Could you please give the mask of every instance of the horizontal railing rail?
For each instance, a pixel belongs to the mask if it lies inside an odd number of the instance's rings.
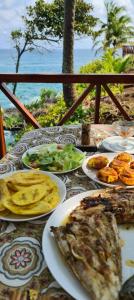
[[[0,82],[15,83],[23,83],[21,82],[30,83],[86,83],[101,84],[105,83],[107,84],[111,83],[118,84],[125,84],[134,83],[134,74],[46,74],[40,73],[42,74],[20,74],[0,73]]]
[[[66,113],[57,125],[61,125],[65,123],[71,116],[77,108],[94,88],[96,89],[95,100],[95,112],[94,123],[99,123],[99,117],[101,96],[101,92],[102,88],[103,88],[116,106],[120,112],[126,120],[131,120],[131,117],[127,113],[111,90],[109,84],[123,84],[127,86],[133,86],[134,82],[134,74],[48,74],[44,73],[28,74],[0,73],[0,89],[6,96],[16,107],[22,114],[27,122],[31,123],[35,128],[40,128],[40,125],[30,112],[26,108],[14,94],[10,90],[6,85],[8,83],[60,83],[58,84],[83,83],[88,85],[83,92],[73,104],[72,106]],[[1,137],[4,135],[0,131],[0,142],[2,141]]]

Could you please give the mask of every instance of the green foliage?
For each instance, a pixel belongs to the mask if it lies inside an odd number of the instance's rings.
[[[96,74],[101,72],[102,68],[102,61],[101,59],[98,59],[94,60],[91,62],[85,65],[80,68],[80,72],[81,74],[85,74],[96,73]]]
[[[100,24],[100,29],[96,32],[94,32],[94,46],[98,46],[100,43],[102,46],[97,50],[101,49],[100,48],[107,49],[107,47],[112,47],[114,48],[121,47],[122,44],[130,42],[133,38],[134,31],[134,27],[132,26],[132,22],[131,18],[127,15],[126,8],[123,6],[119,6],[113,1],[106,1],[105,3],[106,15],[107,19],[106,22],[101,21]],[[101,41],[98,39],[101,35]]]
[[[40,108],[40,106],[41,108],[44,103],[45,102],[40,99],[38,99],[33,101],[29,104],[26,104],[25,107],[31,112],[33,112],[35,110]]]
[[[59,99],[58,99],[56,104],[49,105],[48,109],[46,113],[47,114],[42,115],[37,118],[38,121],[42,127],[53,126],[57,124],[60,120],[64,114],[66,110],[65,103],[63,99],[61,98]]]
[[[46,95],[50,97],[51,99],[52,95],[55,95],[55,98],[53,98],[57,101],[55,103],[47,106],[46,112],[38,117],[37,118],[38,121],[42,127],[46,127],[53,126],[57,125],[60,120],[64,115],[67,110],[67,108],[66,106],[62,95],[56,94],[56,92],[52,90],[48,89],[43,89],[40,96],[41,100],[44,99],[44,94],[46,99]],[[73,123],[77,124],[81,123],[81,120],[87,118],[88,118],[91,113],[91,111],[89,108],[87,109],[80,105],[76,110],[72,117],[67,122],[67,124],[71,124]]]
[[[43,41],[43,43],[46,47],[45,41],[46,43],[55,42],[59,42],[63,37],[63,32],[65,37],[64,24],[64,16],[66,16],[66,12],[64,12],[64,0],[54,0],[50,3],[48,3],[43,0],[36,0],[34,6],[31,5],[26,8],[26,16],[23,16],[24,26],[24,31],[17,30],[11,33],[11,37],[15,48],[17,52],[16,67],[16,73],[18,73],[20,64],[21,57],[25,51],[31,51],[42,46],[41,41]],[[71,32],[74,37],[73,31],[77,36],[86,35],[91,35],[93,29],[97,22],[97,18],[95,18],[92,14],[93,9],[92,5],[87,3],[83,0],[74,1],[74,5],[75,19],[75,23],[72,19],[72,24],[74,24],[73,29],[69,31],[69,26],[65,26],[68,31],[67,34],[68,41],[71,40]],[[70,55],[70,49],[73,57],[73,41],[71,45],[68,42],[68,47],[65,47],[67,51],[63,51],[63,67],[66,60],[67,60],[67,64],[73,72],[73,60]],[[15,83],[13,87],[13,92],[15,95],[17,83]],[[63,68],[63,72],[68,72],[70,71]],[[66,94],[64,98],[68,105],[69,104],[66,100]],[[40,44],[37,42],[40,41]],[[67,57],[69,57],[68,61]]]
[[[31,112],[32,112],[40,108],[41,106],[43,108],[45,101],[45,99],[38,98],[37,100],[33,100],[30,104],[27,104],[25,105],[27,109]]]
[[[131,60],[131,56],[130,55],[124,56],[126,57],[118,56],[113,49],[107,49],[103,54],[101,58],[99,59],[94,60],[88,64],[85,65],[80,68],[80,73],[83,74],[88,74],[93,73],[98,74],[117,73],[121,73],[126,71]]]
[[[83,104],[82,106],[81,104],[76,110],[74,113],[66,123],[67,124],[81,124],[83,122],[89,122],[91,115],[91,113],[94,111],[90,108],[84,108]]]
[[[58,95],[56,90],[49,89],[43,88],[45,89],[41,89],[40,93],[40,97],[36,100],[33,101],[29,104],[25,105],[27,109],[28,109],[32,112],[38,109],[42,108],[42,109],[47,107],[48,104],[49,106],[49,102],[53,102],[51,103],[57,102],[57,100],[61,97],[60,94]]]
[[[63,36],[64,13],[64,0],[54,0],[50,3],[48,3],[43,0],[36,0],[35,4],[36,5],[32,6],[31,5],[27,7],[27,12],[26,16],[24,20],[26,24],[29,28],[30,32],[34,31],[36,40],[37,39],[47,40],[49,39],[53,41],[53,37],[55,39],[57,38],[59,41]],[[76,3],[75,21],[74,28],[76,34],[79,35],[90,35],[94,26],[95,26],[97,22],[97,18],[96,18],[91,14],[93,10],[93,6],[83,0],[77,0]]]
[[[40,100],[42,101],[46,100],[45,101],[51,100],[52,98],[53,101],[57,99],[57,91],[55,90],[49,89],[45,89],[45,88],[41,90],[40,95]]]
[[[42,101],[44,101],[44,95],[50,95],[50,96],[54,94],[56,95],[55,98],[58,101],[55,103],[50,105],[50,103],[47,107],[45,112],[37,117],[37,120],[42,127],[48,127],[57,125],[57,124],[64,115],[67,110],[65,103],[63,99],[62,95],[58,95],[54,93],[56,92],[52,90],[48,90],[48,91],[45,89],[41,91],[41,96],[40,99],[42,100],[40,101],[37,103],[41,105],[40,108],[42,108],[42,106],[41,102]],[[91,115],[91,109],[87,109],[80,105],[75,112],[71,118],[65,123],[68,124],[77,124],[81,123],[82,120],[89,120],[89,118]],[[30,125],[28,125],[23,129],[16,135],[15,140],[18,141],[24,133],[25,133],[33,129],[34,128]],[[34,111],[36,109],[35,104],[36,103],[32,103],[30,109]]]
[[[134,70],[134,55],[131,54],[129,57],[129,59],[125,69],[126,72],[130,72],[130,70]],[[125,55],[125,57],[126,57],[126,56]]]
[[[11,32],[11,37],[13,41],[18,42],[18,39],[19,41],[21,37],[22,38],[23,33],[22,32],[19,28],[18,30],[15,30]]]
[[[105,51],[102,57],[102,66],[101,73],[120,73],[125,72],[130,60],[130,55],[124,56],[126,57],[116,56],[116,55],[113,49],[107,49],[109,50]]]
[[[24,30],[18,29],[15,30],[11,32],[10,36],[13,43],[14,48],[17,50],[18,56],[21,56],[25,51],[29,51],[31,52],[35,47],[31,44],[33,44],[32,39],[32,38],[29,33],[27,28],[24,28]]]
[[[97,59],[86,65],[81,67],[80,69],[80,73],[83,74],[88,74],[92,73],[97,74],[116,74],[121,73],[127,71],[129,64],[130,66],[131,56],[128,56],[130,55],[124,57],[118,56],[115,53],[112,49],[108,49],[108,50],[104,52],[101,59]],[[111,89],[112,89],[113,93],[118,94],[116,93],[121,93],[123,92],[123,88],[122,85],[110,85]],[[88,86],[85,84],[78,84],[77,87],[78,93],[81,93],[83,89],[84,88]],[[90,97],[93,98],[95,95],[95,91],[94,91],[90,93]],[[106,93],[102,88],[102,96],[106,95]]]
[[[64,114],[66,110],[66,108],[64,100],[61,98],[60,97],[57,101],[57,103],[53,105],[53,104],[48,106],[47,112],[42,115],[38,116],[37,119],[37,120],[42,127],[48,127],[57,125],[57,124],[60,120]],[[26,127],[17,134],[15,138],[16,142],[20,139],[23,134],[33,129],[34,128],[30,125],[27,125]],[[44,92],[46,95],[46,88]],[[41,93],[42,95],[43,91],[43,89]],[[53,94],[53,91],[52,92]]]
[[[10,129],[18,127],[22,127],[23,119],[20,115],[12,115],[9,114],[5,116],[4,120],[4,124],[5,128],[10,130]]]

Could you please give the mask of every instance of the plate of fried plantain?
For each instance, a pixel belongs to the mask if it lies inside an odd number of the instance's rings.
[[[60,203],[64,201],[66,194],[66,188],[64,182],[60,178],[53,174],[48,172],[36,170],[21,170],[12,172],[0,176],[0,219],[10,221],[25,221],[34,220],[47,215],[55,209]]]

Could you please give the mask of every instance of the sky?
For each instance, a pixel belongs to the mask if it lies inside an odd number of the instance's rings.
[[[21,16],[25,14],[25,7],[31,4],[35,4],[35,0],[0,0],[0,48],[12,48],[12,43],[10,39],[10,33],[11,31],[16,29],[17,28],[21,28],[22,21],[21,20]],[[104,0],[86,0],[86,2],[89,2],[93,4],[94,8],[94,15],[99,18],[103,20],[105,19],[105,17]],[[124,5],[126,8],[129,14],[132,18],[133,20],[134,12],[134,0],[113,0],[119,5]],[[88,37],[78,41],[75,41],[75,48],[89,48],[92,46],[91,41]],[[47,2],[51,2],[51,0],[46,0]]]

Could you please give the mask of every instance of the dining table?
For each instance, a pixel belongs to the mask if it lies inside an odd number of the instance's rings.
[[[11,222],[0,220],[0,300],[19,300],[23,299],[22,295],[28,290],[37,291],[44,297],[40,299],[63,299],[61,300],[73,299],[69,294],[62,289],[53,277],[46,264],[42,250],[42,236],[44,228],[48,218],[48,217],[42,217],[36,220],[24,222]],[[0,162],[0,176],[12,171],[26,169],[22,162],[22,156],[25,151],[30,148],[38,145],[51,143],[66,144],[74,144],[79,147],[81,143],[82,124],[78,125],[73,125],[49,127],[37,129],[31,131],[24,134],[14,147],[3,158]],[[66,197],[66,201],[71,197],[80,193],[101,188],[101,186],[90,179],[86,176],[81,167],[76,170],[65,174],[57,175],[62,179],[66,186],[67,193]],[[93,147],[90,150],[90,146],[97,146],[97,153],[107,151],[101,147],[101,140],[107,137],[114,135],[112,125],[102,124],[90,124],[90,144],[88,148],[85,147],[86,157],[94,154]]]

